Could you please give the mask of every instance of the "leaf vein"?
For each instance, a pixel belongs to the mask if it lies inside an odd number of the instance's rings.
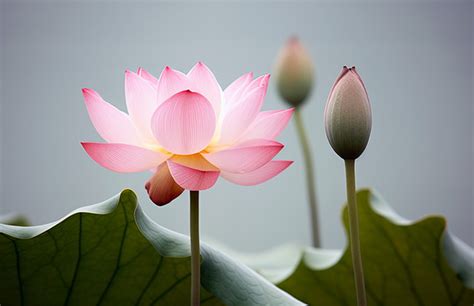
[[[142,291],[137,301],[136,305],[139,305],[143,298],[145,294],[148,290],[151,285],[153,281],[157,276],[161,268],[161,267],[163,260],[163,256],[160,256],[160,260],[151,277],[148,281],[145,287]]]
[[[70,287],[69,287],[64,305],[68,305],[76,282],[82,255],[82,214],[79,214],[79,223],[78,244],[78,256],[73,276]]]
[[[123,253],[123,249],[124,243],[126,239],[129,223],[129,221],[127,217],[127,213],[125,209],[124,205],[122,205],[125,221],[125,224],[121,239],[119,250],[119,255],[118,253],[116,265],[111,277],[107,285],[99,299],[98,303],[97,301],[97,305],[103,304],[102,303],[107,293],[112,286],[114,280],[119,270],[120,266],[121,258]]]
[[[187,274],[180,278],[167,289],[164,291],[150,303],[150,305],[154,305],[162,298],[173,289],[177,286],[183,281],[189,277],[190,277],[191,273],[187,273]]]

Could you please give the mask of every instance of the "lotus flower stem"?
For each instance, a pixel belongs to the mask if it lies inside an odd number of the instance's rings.
[[[306,171],[305,170],[306,177],[307,191],[309,202],[310,216],[311,220],[312,238],[312,242],[314,247],[319,248],[321,245],[320,241],[320,237],[318,217],[318,207],[316,194],[314,173],[314,169],[311,151],[308,139],[305,130],[302,117],[300,111],[299,107],[296,107],[294,114],[295,121],[299,138],[303,151],[304,158]]]
[[[194,191],[190,190],[190,226],[191,248],[191,279],[191,305],[194,306],[200,305],[200,249],[199,226],[199,191]]]
[[[350,245],[352,257],[356,290],[357,302],[357,306],[366,306],[367,304],[364,279],[360,245],[359,233],[358,214],[357,210],[355,180],[355,160],[351,159],[345,159],[346,182],[347,194],[349,219],[350,241]]]

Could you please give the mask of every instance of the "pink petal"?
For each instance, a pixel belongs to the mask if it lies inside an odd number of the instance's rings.
[[[223,120],[221,133],[219,141],[220,144],[232,144],[246,131],[250,124],[254,121],[262,106],[267,88],[267,84],[265,84],[256,88],[242,98],[242,100],[235,104],[234,107],[227,112]]]
[[[282,150],[283,146],[282,144],[271,140],[257,139],[259,140],[253,140],[247,141],[235,147],[228,149],[206,154],[202,154],[206,159],[223,171],[238,173],[244,173],[253,171],[261,167],[270,161]]]
[[[219,84],[216,79],[214,75],[207,66],[202,63],[203,62],[198,62],[189,72],[187,75],[191,83],[190,89],[201,94],[208,99],[212,106],[217,117],[219,113],[221,105],[222,97],[222,91]]]
[[[217,180],[219,176],[219,171],[204,171],[191,168],[169,160],[167,161],[171,174],[176,182],[183,188],[189,190],[203,190],[208,189],[214,185]]]
[[[292,109],[268,111],[260,112],[257,116],[255,120],[244,134],[238,141],[243,141],[253,139],[275,139],[280,133],[287,125],[295,109],[291,108]]]
[[[231,108],[234,105],[238,102],[245,90],[248,85],[251,81],[253,77],[253,73],[248,73],[243,75],[236,80],[227,87],[224,91],[224,98],[225,102],[224,107],[227,109]]]
[[[108,142],[133,144],[137,144],[138,142],[135,128],[128,115],[102,99],[98,93],[91,89],[84,88],[82,91],[89,116],[94,126],[101,137]]]
[[[250,82],[250,84],[246,87],[245,91],[248,93],[257,88],[263,86],[264,86],[266,90],[268,87],[270,76],[268,73],[257,78]]]
[[[185,190],[176,183],[170,173],[167,163],[163,163],[159,166],[158,166],[155,173],[150,180],[146,183],[145,187],[148,193],[150,198],[156,205],[161,206],[169,203],[181,194]]]
[[[102,166],[110,170],[124,173],[144,171],[156,167],[170,157],[164,154],[139,147],[125,144],[107,143],[91,143],[83,142],[82,145],[92,159]]]
[[[181,154],[186,155],[195,153],[204,149],[209,143],[214,133],[216,120],[214,112],[208,100],[200,94],[187,90],[179,93],[166,100],[155,112],[152,119],[152,129],[155,136],[159,143],[167,150],[175,154]]]
[[[227,172],[221,172],[222,177],[227,180],[236,184],[246,186],[250,186],[259,184],[267,181],[280,173],[291,165],[294,161],[288,161],[279,160],[275,161],[271,161],[265,165],[252,172],[242,174]]]
[[[127,70],[125,74],[125,89],[126,101],[129,114],[132,120],[142,136],[150,141],[154,139],[150,127],[151,117],[157,106],[156,97],[156,89],[147,81],[134,72]]]
[[[169,98],[177,93],[190,88],[189,85],[190,83],[186,75],[181,72],[174,70],[167,66],[162,72],[159,79],[158,83],[157,94],[157,99],[158,105],[160,105]]]
[[[137,73],[140,76],[144,79],[148,81],[155,86],[157,86],[158,81],[159,80],[147,71],[141,67],[139,67]]]

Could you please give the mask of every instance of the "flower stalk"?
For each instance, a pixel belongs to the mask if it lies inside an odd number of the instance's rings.
[[[353,266],[357,301],[357,306],[366,306],[367,302],[365,289],[359,232],[358,216],[356,198],[355,169],[355,161],[364,151],[368,143],[371,131],[372,121],[371,108],[366,88],[360,76],[354,67],[350,68],[344,66],[340,74],[336,80],[330,92],[325,110],[325,124],[326,134],[330,144],[334,150],[345,162],[346,182],[346,188],[348,205],[350,246]]]
[[[297,37],[293,36],[287,42],[281,50],[278,56],[275,69],[277,82],[277,88],[280,95],[287,104],[295,107],[295,122],[299,139],[303,152],[309,209],[310,216],[312,245],[317,248],[321,247],[319,223],[318,220],[318,206],[315,185],[315,179],[312,156],[308,138],[304,126],[300,110],[302,105],[306,102],[314,84],[314,66],[310,55],[302,43]]]
[[[301,146],[303,150],[304,159],[308,201],[310,213],[310,218],[312,234],[312,245],[317,248],[321,246],[319,226],[318,211],[318,206],[316,194],[315,181],[314,168],[311,151],[308,138],[305,129],[301,113],[299,107],[295,107],[294,117]]]
[[[350,242],[350,247],[351,251],[355,282],[357,302],[357,306],[366,306],[367,304],[365,287],[361,251],[360,246],[359,227],[357,207],[355,177],[355,160],[345,160],[346,186],[349,220]]]
[[[200,249],[199,226],[199,191],[194,191],[190,190],[190,228],[191,250],[191,305],[196,306],[200,305]]]

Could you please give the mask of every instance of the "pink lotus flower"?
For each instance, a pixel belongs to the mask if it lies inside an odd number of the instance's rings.
[[[83,89],[86,106],[91,120],[97,131],[107,143],[82,143],[83,147],[92,159],[102,166],[113,171],[126,173],[152,170],[154,174],[145,186],[152,201],[158,205],[167,204],[182,193],[184,189],[191,190],[204,190],[212,187],[220,176],[236,184],[249,186],[264,182],[277,175],[289,166],[293,161],[272,160],[284,146],[273,139],[286,127],[294,109],[260,112],[267,89],[269,74],[253,79],[252,73],[245,74],[236,80],[223,91],[210,70],[203,63],[197,63],[187,75],[166,66],[158,80],[144,69],[139,68],[137,72],[125,71],[125,92],[128,115],[105,101],[92,89]]]

